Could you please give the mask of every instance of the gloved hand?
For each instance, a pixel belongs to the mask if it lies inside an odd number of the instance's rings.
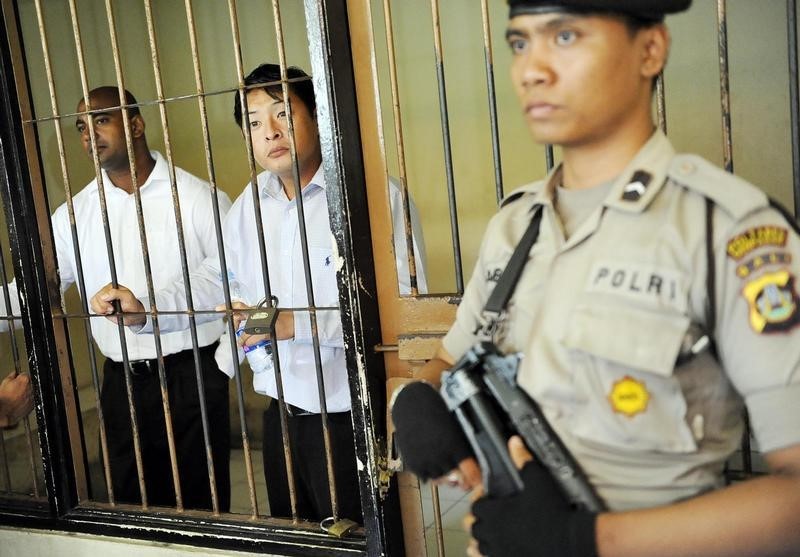
[[[411,471],[424,480],[440,478],[457,468],[464,459],[474,456],[461,428],[439,393],[429,383],[415,382],[406,385],[395,395],[391,410],[393,421],[395,425],[395,442],[400,452],[405,468]]]
[[[472,526],[472,535],[478,543],[481,554],[490,557],[597,557],[595,534],[596,514],[571,507],[548,472],[538,463],[530,461],[520,470],[524,485],[523,491],[509,496],[499,497],[484,496],[473,504],[472,510],[475,520]],[[509,445],[513,454],[515,446],[525,446],[519,438],[513,438]]]

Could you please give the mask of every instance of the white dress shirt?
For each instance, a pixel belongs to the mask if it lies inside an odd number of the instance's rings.
[[[265,170],[257,178],[260,206],[272,294],[277,297],[281,308],[308,307],[296,199],[289,200],[277,176]],[[302,192],[314,302],[315,307],[338,307],[335,242],[331,232],[324,175],[321,166]],[[242,301],[254,307],[265,295],[251,186],[248,185],[234,203],[223,225],[228,274],[238,282]],[[294,315],[295,337],[277,343],[285,401],[308,411],[321,412],[309,312],[296,311]],[[350,410],[350,398],[339,310],[319,310],[316,315],[327,410],[332,413]],[[198,309],[224,303],[218,259],[208,259],[202,270],[191,274],[193,295]],[[410,292],[408,265],[400,192],[396,183],[390,180],[390,197],[400,292],[406,294]],[[418,285],[420,292],[426,292],[424,244],[416,210],[412,202],[411,211]],[[177,283],[155,294],[158,307],[164,309],[180,305],[185,296],[182,284]],[[254,391],[278,398],[274,372],[254,375]],[[224,335],[217,353],[217,362],[222,370],[233,376],[234,361],[229,349],[230,343]],[[161,326],[164,330],[185,325],[186,316],[162,316]],[[149,331],[149,322],[141,332]],[[238,359],[243,361],[240,349]]]
[[[175,281],[182,273],[177,231],[167,162],[159,152],[150,151],[156,163],[150,175],[140,189],[154,290],[158,290]],[[147,286],[134,195],[114,186],[106,173],[102,173],[118,283],[129,288],[139,299],[147,296]],[[177,167],[175,171],[183,225],[187,262],[190,270],[200,265],[205,259],[217,256],[217,243],[213,222],[211,190],[208,183]],[[91,297],[111,280],[96,178],[72,198],[87,296]],[[67,207],[64,203],[53,214],[52,223],[62,291],[77,280],[78,273]],[[102,354],[115,361],[123,361],[118,326],[105,318],[90,318],[93,336]],[[137,334],[125,329],[128,357],[132,360],[156,358],[154,335]],[[161,335],[163,355],[173,354],[192,347],[190,331],[186,328]],[[198,345],[205,346],[217,340],[223,331],[222,319],[217,319],[197,325]],[[226,194],[219,191],[219,205],[221,217],[225,215],[231,203]]]

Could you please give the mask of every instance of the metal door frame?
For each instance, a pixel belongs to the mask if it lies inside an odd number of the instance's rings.
[[[0,39],[0,189],[8,219],[15,273],[22,297],[28,302],[23,310],[25,335],[34,374],[39,432],[48,498],[46,504],[0,500],[0,523],[203,546],[301,555],[403,555],[404,549],[396,491],[385,478],[385,370],[382,356],[373,349],[381,339],[369,222],[364,217],[367,206],[346,0],[304,0],[321,139],[332,228],[343,263],[338,270],[340,304],[350,381],[355,440],[366,540],[338,540],[320,533],[292,527],[287,521],[273,520],[253,525],[242,521],[214,520],[190,512],[180,516],[155,516],[121,504],[114,510],[100,504],[85,504],[77,507],[81,476],[74,471],[86,466],[80,422],[65,320],[52,319],[61,310],[49,209],[43,184],[35,127],[22,122],[32,119],[32,103],[21,40],[20,24],[14,0],[2,0]]]

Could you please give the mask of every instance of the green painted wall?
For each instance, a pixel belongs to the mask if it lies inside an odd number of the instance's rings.
[[[735,172],[760,186],[791,208],[792,191],[787,39],[785,5],[782,0],[728,0],[728,27]],[[408,181],[424,222],[431,277],[429,281],[434,292],[453,291],[455,287],[440,118],[429,0],[405,0],[392,3]],[[496,210],[480,2],[463,0],[442,0],[440,4],[444,61],[451,126],[454,172],[466,280],[470,276],[486,221]],[[674,41],[665,77],[668,132],[679,151],[694,152],[722,165],[722,142],[715,0],[696,0],[690,11],[667,19]],[[545,175],[544,150],[530,139],[508,77],[510,58],[503,36],[507,19],[505,2],[489,1],[505,192]],[[383,62],[383,96],[385,135],[394,173],[397,169],[388,69]],[[386,61],[383,2],[373,2],[374,22],[381,47],[380,62]]]

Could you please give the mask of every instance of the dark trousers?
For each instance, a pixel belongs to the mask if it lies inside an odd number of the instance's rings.
[[[165,369],[183,505],[191,509],[213,509],[193,352],[189,349],[165,357]],[[132,364],[132,388],[138,426],[148,504],[158,506],[176,506],[175,494],[157,362]],[[101,405],[104,415],[114,496],[117,502],[139,504],[141,501],[123,364],[106,359],[101,394]],[[214,359],[216,343],[199,349],[208,418],[209,433],[220,511],[227,512],[230,508],[230,427],[229,422],[228,377],[218,369]]]
[[[297,511],[300,518],[319,521],[332,515],[329,486],[321,419],[319,414],[287,416],[297,500]],[[348,518],[361,523],[362,518],[353,435],[350,412],[327,414],[331,440],[339,517]],[[291,509],[277,400],[263,413],[263,440],[262,451],[267,492],[272,516],[291,517]]]

